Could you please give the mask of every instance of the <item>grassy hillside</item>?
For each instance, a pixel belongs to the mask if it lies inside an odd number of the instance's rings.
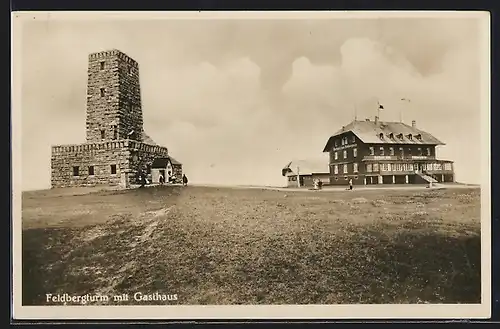
[[[393,191],[288,192],[252,189],[157,187],[127,191],[96,192],[84,195],[60,194],[56,191],[24,193],[23,198],[23,305],[46,304],[46,293],[91,294],[153,293],[178,294],[177,301],[150,303],[163,304],[268,304],[408,303],[480,303],[480,189]],[[130,299],[129,304],[147,304]]]

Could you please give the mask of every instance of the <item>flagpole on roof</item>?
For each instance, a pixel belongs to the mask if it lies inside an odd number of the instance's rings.
[[[385,108],[383,106],[377,99],[378,108],[377,109],[377,114],[379,121],[380,119],[380,111]]]

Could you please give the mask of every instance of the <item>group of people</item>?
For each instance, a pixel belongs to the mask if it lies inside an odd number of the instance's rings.
[[[182,177],[182,182],[183,186],[187,186],[188,182],[188,179],[186,175],[184,173]],[[159,184],[162,185],[165,183],[165,179],[163,175],[160,172],[159,179]],[[176,181],[176,177],[173,175],[169,177],[169,183],[175,183]]]
[[[138,182],[140,183],[140,187],[144,187],[146,185],[151,183],[152,181],[151,174],[144,175],[143,173],[139,173],[138,178]],[[166,183],[165,177],[160,173],[158,181],[160,185],[162,185]],[[182,182],[183,186],[187,186],[188,182],[188,178],[184,173],[182,177]],[[174,183],[176,182],[176,178],[173,174],[172,176],[169,176],[169,180],[168,183]]]

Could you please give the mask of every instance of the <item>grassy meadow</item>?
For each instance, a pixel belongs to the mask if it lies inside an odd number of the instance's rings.
[[[432,190],[370,190],[305,192],[199,187],[152,187],[125,191],[103,191],[84,194],[54,190],[22,193],[23,305],[48,305],[45,293],[82,295],[87,294],[159,293],[179,295],[176,301],[137,302],[132,299],[123,304],[305,304],[428,303],[480,303],[481,286],[480,259],[480,190],[476,188]]]

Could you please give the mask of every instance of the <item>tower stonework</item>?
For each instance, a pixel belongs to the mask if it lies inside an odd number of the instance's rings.
[[[137,62],[118,50],[94,53],[89,55],[87,95],[87,117],[86,130],[87,142],[94,142],[113,139],[130,139],[138,141],[143,141],[143,120],[141,102],[141,96],[139,76],[139,66]]]
[[[143,175],[148,173],[155,158],[162,157],[169,157],[168,148],[155,144],[144,132],[138,62],[117,49],[93,53],[88,56],[88,74],[86,116],[86,142],[82,144],[52,146],[51,167],[51,187],[60,187],[88,186],[103,185],[122,185],[127,186],[135,181],[139,174]],[[177,177],[176,183],[180,183],[181,177]]]

